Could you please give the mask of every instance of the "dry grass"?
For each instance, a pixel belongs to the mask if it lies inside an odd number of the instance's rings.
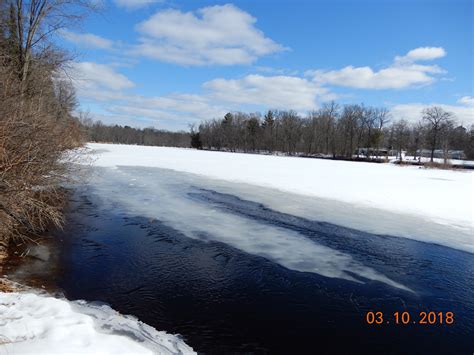
[[[10,242],[19,242],[28,240],[41,233],[50,226],[60,227],[64,221],[62,211],[65,199],[65,192],[60,185],[69,178],[74,158],[71,154],[65,154],[71,149],[77,148],[82,142],[82,135],[79,123],[70,116],[75,103],[74,97],[64,93],[73,90],[60,82],[53,82],[51,73],[47,70],[41,72],[41,68],[36,68],[38,74],[31,77],[30,89],[25,93],[20,90],[20,84],[9,66],[0,64],[0,234],[0,260]]]
[[[4,292],[8,293],[13,292],[18,292],[23,290],[26,288],[19,284],[4,278],[0,278],[0,292]]]

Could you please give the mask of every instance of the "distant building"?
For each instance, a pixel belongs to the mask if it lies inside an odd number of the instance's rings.
[[[400,158],[399,154],[401,153],[401,158],[404,159],[407,152],[406,150],[401,150],[401,152],[397,151],[399,150],[391,149],[393,150],[389,150],[388,155],[391,156],[396,156],[398,160]]]
[[[461,160],[466,158],[466,157],[463,150],[448,150],[447,154],[447,158],[450,159],[457,159]],[[431,150],[425,149],[420,149],[422,150],[417,150],[417,156],[426,157],[431,157]],[[444,152],[442,149],[438,149],[434,151],[433,157],[436,158],[444,159]]]
[[[388,156],[389,154],[389,150],[386,148],[357,148],[355,152],[355,155],[364,156]]]
[[[355,150],[355,154],[359,156],[374,156],[383,157],[394,156],[400,159],[399,154],[400,152],[397,150],[385,148],[359,148]],[[407,152],[406,150],[401,151],[402,158],[403,160]]]

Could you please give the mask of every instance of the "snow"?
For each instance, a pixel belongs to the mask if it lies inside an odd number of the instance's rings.
[[[456,228],[472,237],[474,214],[474,187],[473,172],[432,169],[426,169],[414,166],[402,167],[389,164],[382,164],[288,157],[282,157],[252,154],[229,153],[178,148],[137,146],[90,143],[88,147],[97,153],[94,164],[101,167],[134,166],[158,167],[202,175],[210,178],[241,183],[245,183],[297,194],[342,202],[366,208],[372,208],[411,216]]]
[[[474,167],[474,161],[470,160],[450,159],[448,159],[446,163],[453,166],[457,167],[462,166],[470,167]],[[431,159],[428,157],[419,157],[415,158],[414,156],[402,156],[402,160],[405,162],[410,163],[415,163],[419,162],[426,163],[430,163]],[[444,164],[444,159],[442,158],[435,158],[434,157],[433,162],[439,164]],[[389,160],[392,162],[398,161],[400,159],[396,157],[389,157]]]
[[[89,304],[83,301],[71,302],[45,295],[30,293],[0,293],[0,354],[114,354],[196,354],[193,350],[177,337],[155,329],[129,316],[121,315],[105,305]]]
[[[474,217],[474,176],[472,171],[438,170],[407,166],[248,154],[202,151],[187,149],[89,143],[89,147],[94,154],[93,164],[99,172],[90,177],[89,186],[103,204],[122,205],[129,214],[156,218],[191,238],[223,242],[248,253],[265,257],[289,269],[359,282],[376,281],[407,291],[413,290],[380,272],[354,259],[351,255],[318,243],[294,231],[247,218],[189,197],[202,187],[263,204],[274,210],[312,220],[324,221],[373,233],[394,235],[438,244],[474,253],[473,221]],[[195,352],[178,337],[155,329],[130,316],[121,315],[106,305],[67,300],[33,292],[0,293],[0,354],[191,354]]]

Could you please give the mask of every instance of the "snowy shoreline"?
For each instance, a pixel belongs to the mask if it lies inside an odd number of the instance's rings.
[[[0,293],[0,354],[141,354],[145,355],[160,354],[197,354],[177,336],[160,331],[139,321],[134,317],[121,315],[108,306],[80,301],[73,302],[43,294],[28,291],[24,292]]]
[[[258,155],[250,154],[191,150],[193,149],[88,143],[88,147],[95,155],[94,165],[102,167],[133,166],[159,167],[183,172],[192,173],[220,180],[250,184],[302,195],[328,199],[381,210],[413,216],[470,232],[473,226],[474,175],[472,171],[459,171],[428,169],[422,169],[412,166],[398,166],[390,164],[370,164],[354,162]]]

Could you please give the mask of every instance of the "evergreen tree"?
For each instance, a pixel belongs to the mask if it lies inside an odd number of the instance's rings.
[[[198,149],[202,149],[202,142],[200,137],[200,133],[198,132],[191,132],[191,147],[194,148]]]

